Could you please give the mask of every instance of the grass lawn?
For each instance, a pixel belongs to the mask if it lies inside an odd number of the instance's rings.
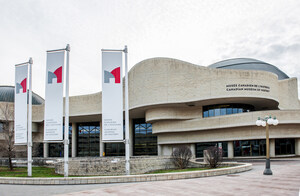
[[[10,171],[8,167],[0,167],[0,177],[27,177],[27,167],[17,167],[12,170],[14,171]],[[57,174],[56,175],[55,170],[54,168],[40,167],[32,167],[32,177],[64,177],[63,175]],[[159,170],[147,173],[148,174],[156,174],[165,173],[182,172],[195,171],[208,170],[212,168],[187,168],[185,169],[177,169]],[[80,177],[78,176],[69,176],[72,177]],[[218,167],[221,168],[225,168],[223,167]]]
[[[27,167],[17,167],[12,170],[14,171],[10,171],[9,168],[10,167],[0,167],[0,177],[27,177]],[[57,174],[55,174],[55,170],[54,168],[38,167],[32,167],[32,177],[63,177],[63,175]]]
[[[173,169],[163,170],[159,170],[148,173],[149,174],[155,174],[166,173],[181,172],[195,171],[208,170],[212,168],[187,168],[185,169]]]

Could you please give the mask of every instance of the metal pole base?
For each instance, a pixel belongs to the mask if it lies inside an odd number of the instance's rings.
[[[266,167],[263,173],[265,175],[272,175],[272,172],[270,168],[270,159],[266,159]]]

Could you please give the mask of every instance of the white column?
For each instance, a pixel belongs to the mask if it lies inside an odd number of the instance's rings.
[[[234,156],[234,148],[233,141],[229,141],[227,142],[228,154],[228,158],[233,158]]]
[[[44,143],[43,146],[43,156],[44,158],[48,158],[49,156],[49,143]]]
[[[134,140],[134,130],[133,125],[134,127],[133,123],[133,119],[129,119],[129,133],[130,137],[129,135],[130,141],[129,143],[130,147],[130,156],[133,156]]]
[[[28,176],[31,177],[32,175],[32,67],[33,61],[31,57],[29,60],[29,90],[28,99],[29,97],[28,104],[29,102],[28,111],[28,137],[27,148],[28,146],[27,153],[28,155],[27,160],[28,158],[27,164]]]
[[[66,49],[67,54],[66,57],[66,65],[65,69],[66,73],[65,84],[65,124],[64,141],[64,177],[68,177],[69,152],[69,60],[70,46],[71,45],[67,44]]]
[[[76,157],[77,155],[77,130],[78,132],[77,128],[77,124],[76,123],[72,123],[72,157]]]
[[[158,144],[157,146],[157,150],[158,156],[162,156],[162,145]]]
[[[270,157],[275,157],[275,139],[270,139]]]
[[[300,155],[300,138],[295,138],[295,153],[296,155]]]
[[[170,145],[160,145],[161,147],[161,155],[164,156],[171,156],[171,155],[173,151],[173,147]]]
[[[100,153],[100,157],[103,157],[103,152],[105,152],[104,146],[105,147],[104,143],[102,141],[102,123],[100,120],[100,130],[99,143],[100,147],[98,148],[100,148],[100,152],[98,153]]]
[[[196,156],[196,145],[195,144],[191,144],[190,147],[192,153],[192,157],[195,158]]]

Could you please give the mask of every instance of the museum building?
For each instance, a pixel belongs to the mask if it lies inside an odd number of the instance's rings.
[[[240,58],[225,60],[205,67],[170,58],[154,58],[145,60],[135,65],[129,72],[129,78],[130,152],[131,156],[160,155],[170,155],[175,147],[179,145],[188,145],[195,157],[203,157],[203,150],[211,146],[218,146],[223,148],[225,157],[253,157],[266,155],[265,128],[256,126],[257,117],[274,116],[279,120],[278,126],[270,126],[270,153],[271,157],[286,155],[300,155],[300,102],[298,98],[297,78],[290,78],[275,66],[258,60],[246,58]],[[70,143],[69,153],[72,157],[125,156],[125,143],[105,143],[101,141],[102,92],[92,94],[70,97],[70,124],[68,128]],[[33,92],[33,140],[34,156],[47,157],[63,157],[63,144],[57,143],[43,143],[44,109],[44,100]],[[14,86],[0,86],[0,105],[8,104],[13,105],[14,99]],[[16,155],[19,157],[26,156],[26,148],[18,146]],[[4,135],[2,125],[3,121],[0,114],[0,142],[4,142]]]

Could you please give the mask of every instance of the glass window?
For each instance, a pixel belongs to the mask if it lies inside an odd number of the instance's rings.
[[[266,147],[265,140],[246,140],[244,141],[234,141],[234,156],[265,156],[266,154]]]
[[[77,156],[81,157],[88,156],[99,156],[99,145],[100,127],[99,122],[94,122],[90,123],[81,123],[77,124],[78,129],[77,146]]]
[[[232,114],[232,108],[227,108],[226,111],[227,116],[228,114]]]
[[[63,157],[64,149],[63,151],[64,147],[62,143],[49,143],[49,157]]]
[[[49,157],[63,157],[64,155],[64,146],[63,142],[61,143],[49,143]],[[70,158],[72,156],[71,152],[72,154],[72,126],[70,123],[69,128],[69,156]],[[65,126],[63,126],[63,139],[64,137],[64,132]]]
[[[125,156],[125,145],[122,141],[122,143],[105,143],[104,148],[105,156]],[[125,137],[125,121],[123,121],[123,134]],[[144,129],[139,125],[134,127],[139,130],[142,129]]]
[[[275,154],[278,155],[282,155],[295,154],[295,139],[275,139]]]
[[[221,108],[221,115],[226,115],[226,108]]]
[[[224,115],[228,115],[233,114],[240,113],[248,111],[254,111],[254,107],[252,105],[244,104],[217,104],[219,105],[215,105],[203,106],[203,116],[204,118],[209,117]]]
[[[202,143],[196,143],[196,157],[203,157],[204,155],[203,156],[203,151],[210,147],[217,146],[215,147],[219,147],[223,149],[223,157],[227,157],[228,155],[228,149],[227,142],[204,142]]]
[[[237,113],[238,109],[237,108],[233,108],[232,113],[235,114]]]
[[[157,136],[153,135],[152,134],[152,124],[148,123],[145,123],[145,119],[136,119],[133,121],[135,129],[133,130],[134,132],[134,152],[133,152],[135,156],[144,155],[157,155]]]
[[[220,109],[215,109],[215,116],[220,116],[221,114],[221,113]]]
[[[123,143],[105,143],[105,156],[125,156],[125,144]]]
[[[214,115],[214,109],[210,109],[209,112],[209,117],[213,117]]]

